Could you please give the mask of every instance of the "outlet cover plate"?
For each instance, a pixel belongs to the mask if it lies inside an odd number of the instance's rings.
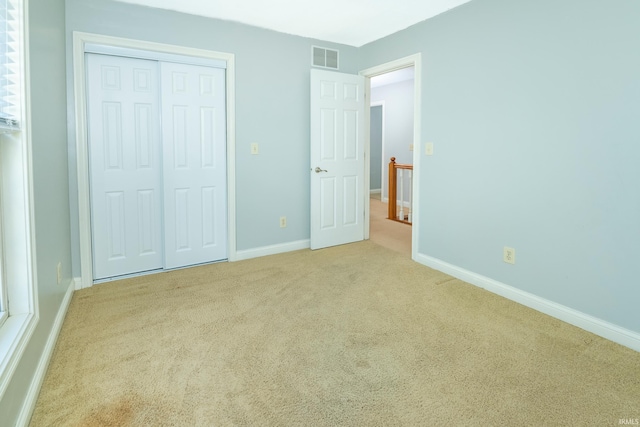
[[[60,261],[57,265],[57,284],[60,284],[62,281],[62,265]]]
[[[505,246],[503,250],[503,261],[510,264],[515,264],[515,249],[510,247]]]

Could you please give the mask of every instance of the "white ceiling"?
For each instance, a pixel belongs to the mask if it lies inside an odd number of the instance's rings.
[[[373,77],[371,79],[371,88],[374,88],[410,80],[414,80],[415,76],[415,71],[414,67],[409,67],[401,69],[395,71]]]
[[[465,3],[471,0],[119,0],[124,2],[239,22],[290,34],[344,44],[358,47],[401,30]]]

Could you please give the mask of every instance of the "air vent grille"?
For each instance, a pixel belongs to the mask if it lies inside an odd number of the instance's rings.
[[[335,50],[316,46],[312,46],[312,66],[326,68],[337,70],[339,67],[339,52]]]

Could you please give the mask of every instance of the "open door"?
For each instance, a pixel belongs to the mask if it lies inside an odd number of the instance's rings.
[[[364,144],[365,140],[364,123],[364,77],[360,76],[313,69],[311,73],[310,162],[311,225],[310,236],[310,248],[316,249],[364,240],[365,210],[365,181]]]

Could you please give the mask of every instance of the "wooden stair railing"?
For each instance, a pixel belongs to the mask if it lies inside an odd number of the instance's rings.
[[[388,219],[411,225],[412,221],[412,216],[410,207],[406,215],[404,211],[404,179],[400,179],[400,212],[398,212],[398,170],[410,170],[410,182],[412,182],[412,177],[413,165],[407,164],[397,164],[395,161],[395,157],[391,157],[389,165],[389,169],[388,173],[389,177],[388,195]],[[409,195],[412,195],[412,184],[411,187]],[[401,178],[405,175],[401,172]]]

